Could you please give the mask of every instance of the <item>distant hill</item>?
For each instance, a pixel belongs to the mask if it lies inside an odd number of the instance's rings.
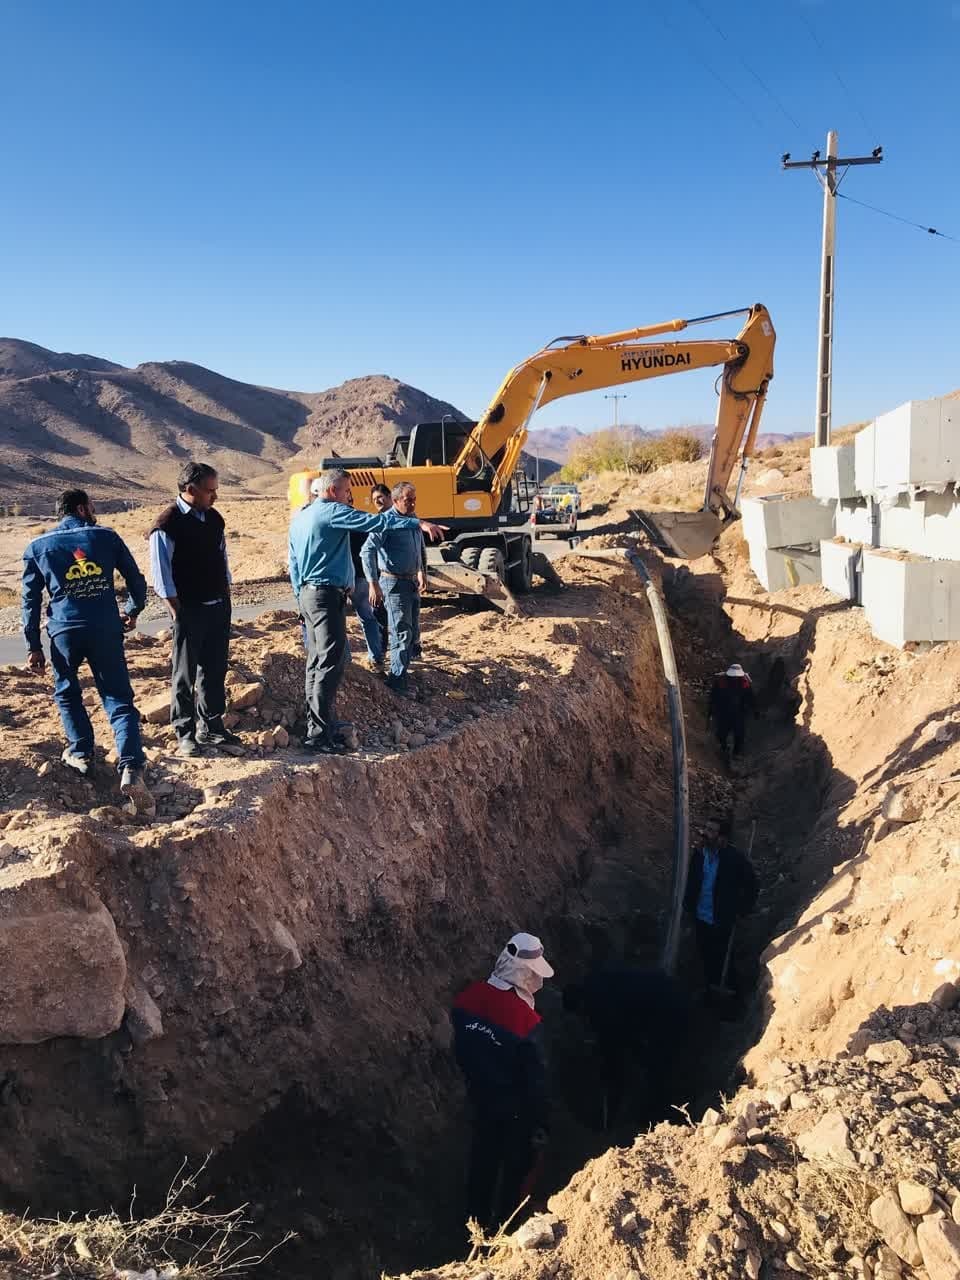
[[[355,379],[316,393],[286,391],[244,383],[186,361],[148,362],[131,369],[97,357],[53,352],[30,342],[0,338],[0,501],[19,504],[24,511],[47,511],[52,495],[70,485],[86,486],[105,499],[140,502],[170,490],[179,467],[189,458],[201,458],[218,468],[225,486],[252,492],[284,492],[290,471],[314,465],[326,453],[383,455],[395,435],[408,430],[419,421],[466,417],[458,408],[384,374]],[[557,468],[558,462],[552,457],[542,459],[542,467]],[[536,461],[528,459],[531,475]]]
[[[563,463],[568,461],[577,444],[602,431],[610,430],[610,426],[587,432],[571,425],[531,430],[527,447],[533,454],[539,448],[543,454],[549,453]],[[683,431],[695,435],[703,444],[705,449],[709,449],[715,429],[713,424],[676,425],[663,427],[644,427],[637,424],[622,424],[620,430],[638,440],[669,431]],[[809,432],[793,433],[760,433],[757,449],[783,444],[807,436]]]

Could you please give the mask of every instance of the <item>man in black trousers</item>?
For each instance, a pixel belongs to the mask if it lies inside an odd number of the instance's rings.
[[[732,954],[732,936],[738,918],[751,912],[758,896],[757,876],[748,858],[730,843],[731,823],[727,818],[711,818],[705,823],[703,845],[691,855],[685,899],[686,910],[694,917],[697,945],[708,990],[726,985],[735,992],[739,989]]]
[[[243,739],[225,729],[223,719],[226,707],[225,683],[231,618],[230,579],[223,517],[213,508],[218,495],[218,477],[215,469],[204,463],[189,462],[182,468],[178,482],[179,494],[175,502],[160,514],[150,532],[150,554],[153,583],[156,594],[165,600],[173,621],[171,704],[171,722],[176,733],[178,755],[189,757],[199,755],[203,746],[240,747]]]

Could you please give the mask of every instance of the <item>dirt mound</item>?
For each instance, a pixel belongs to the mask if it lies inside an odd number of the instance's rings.
[[[723,1277],[875,1275],[879,1277],[922,1276],[945,1280],[960,1268],[960,1193],[956,1155],[960,1138],[960,1115],[953,1104],[960,1086],[960,1016],[921,1005],[927,1028],[924,1043],[911,1050],[897,1039],[879,1042],[861,1059],[780,1063],[761,1087],[742,1090],[721,1110],[708,1110],[698,1125],[665,1124],[588,1164],[541,1214],[471,1263],[415,1273],[422,1280],[480,1280],[544,1280],[551,1276],[605,1280],[712,1280]]]

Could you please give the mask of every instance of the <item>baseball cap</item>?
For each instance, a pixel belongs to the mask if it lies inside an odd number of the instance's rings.
[[[545,979],[554,976],[554,969],[545,959],[543,946],[539,938],[528,933],[522,932],[512,936],[506,945],[506,951],[528,964],[533,971]]]
[[[726,671],[725,674],[732,677],[743,677],[746,673],[740,664],[733,663]]]

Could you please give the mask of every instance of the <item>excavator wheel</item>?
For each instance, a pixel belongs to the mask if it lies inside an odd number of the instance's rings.
[[[460,557],[461,563],[471,570],[478,570],[481,553],[481,547],[471,545],[463,548]]]
[[[477,566],[478,571],[495,577],[502,583],[506,581],[504,556],[501,550],[495,547],[484,547],[479,549],[479,556]]]
[[[507,571],[507,584],[514,593],[521,594],[527,594],[532,588],[533,569],[532,564],[532,551],[530,543],[524,539],[520,562]]]

